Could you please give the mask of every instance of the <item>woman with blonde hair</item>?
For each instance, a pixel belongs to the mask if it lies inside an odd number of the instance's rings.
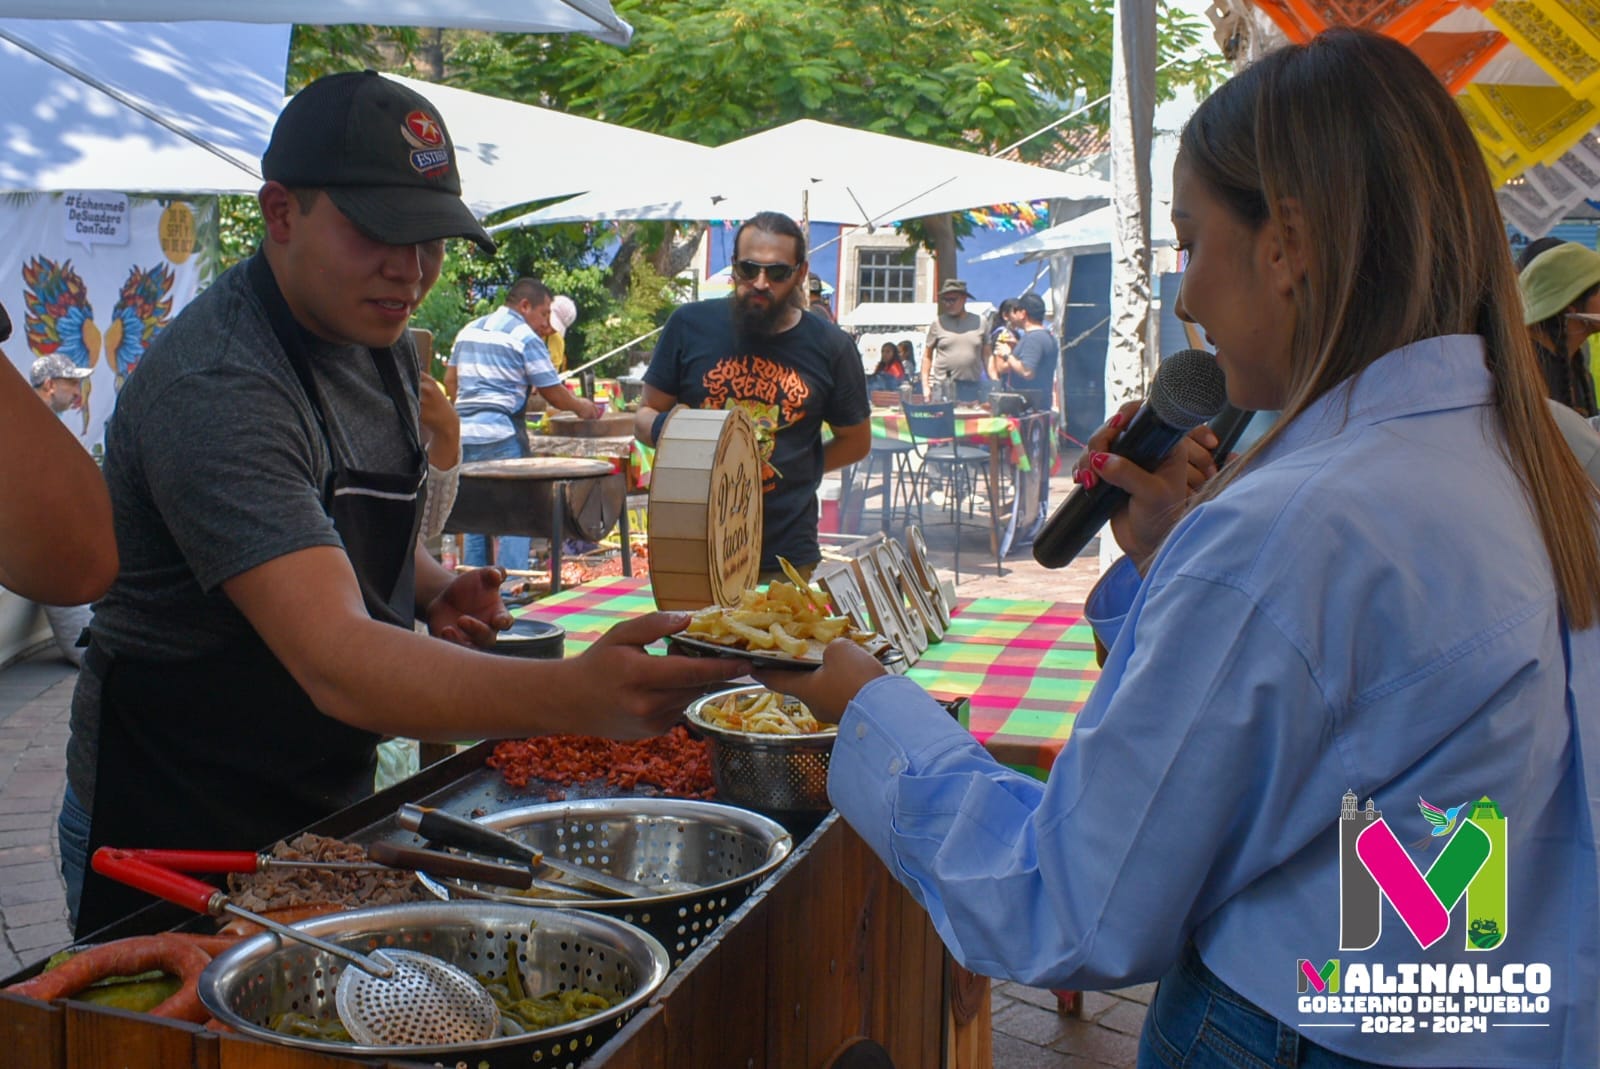
[[[1600,1063],[1596,838],[1600,791],[1600,561],[1595,490],[1563,444],[1547,410],[1487,169],[1464,119],[1436,77],[1402,45],[1377,35],[1335,30],[1265,57],[1204,100],[1183,133],[1175,175],[1173,224],[1189,259],[1178,310],[1214,344],[1233,405],[1283,412],[1273,429],[1217,474],[1209,431],[1193,434],[1152,473],[1107,451],[1124,418],[1095,434],[1085,470],[1132,495],[1112,527],[1126,554],[1092,593],[1087,613],[1110,649],[1101,676],[1045,784],[998,765],[925,694],[847,643],[832,643],[818,672],[760,674],[840,725],[828,778],[833,803],[926,907],[951,951],[972,970],[1040,986],[1101,988],[1160,978],[1140,1042],[1140,1066],[1591,1066]]]

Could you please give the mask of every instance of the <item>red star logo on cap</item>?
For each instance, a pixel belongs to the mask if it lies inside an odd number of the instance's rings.
[[[444,144],[444,135],[440,122],[422,110],[416,110],[406,116],[405,123],[410,133],[425,147],[438,147]]]

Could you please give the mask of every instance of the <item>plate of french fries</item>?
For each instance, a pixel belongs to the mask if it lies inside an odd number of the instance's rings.
[[[693,613],[688,627],[668,638],[677,651],[692,655],[739,657],[759,667],[814,668],[821,665],[825,646],[834,639],[850,638],[886,663],[899,657],[899,652],[879,635],[857,630],[849,618],[833,612],[825,595],[805,582],[786,562],[782,562],[792,582],[773,582],[764,589],[745,590],[735,606],[713,606]]]

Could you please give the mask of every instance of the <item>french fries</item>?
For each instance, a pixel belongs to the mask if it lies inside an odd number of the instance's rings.
[[[684,634],[732,648],[764,652],[776,651],[797,659],[820,659],[825,644],[842,636],[867,645],[877,640],[875,633],[854,631],[848,617],[831,614],[826,596],[802,581],[795,583],[773,582],[764,590],[745,590],[736,606],[729,608],[714,606],[694,613]],[[800,578],[783,562],[792,578]]]
[[[769,691],[756,694],[731,694],[719,702],[708,702],[700,708],[700,716],[710,725],[730,730],[766,734],[789,735],[815,734],[824,728],[798,700]]]

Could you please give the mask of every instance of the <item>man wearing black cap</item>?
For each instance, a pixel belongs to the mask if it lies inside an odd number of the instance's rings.
[[[639,647],[685,624],[669,613],[627,621],[573,661],[538,662],[482,656],[466,646],[488,646],[510,621],[497,592],[504,573],[489,567],[454,578],[428,557],[416,540],[426,465],[418,434],[418,365],[405,327],[440,272],[446,237],[467,237],[490,251],[494,245],[461,200],[454,148],[435,108],[411,90],[370,72],[329,75],[303,90],[282,111],[263,161],[264,240],[257,256],[225,273],[160,334],[122,393],[108,431],[106,468],[123,571],[96,611],[89,654],[75,694],[61,825],[63,862],[79,931],[88,933],[149,900],[81,869],[95,846],[257,849],[371,792],[375,744],[385,733],[440,740],[537,734],[563,729],[634,738],[658,732],[696,690],[737,670],[687,658],[651,658]],[[440,639],[415,633],[418,618]]]
[[[1033,408],[1044,410],[1053,409],[1054,381],[1058,362],[1059,346],[1052,332],[1044,326],[1045,308],[1043,300],[1038,294],[1028,293],[1017,300],[1016,304],[1021,322],[1016,328],[1019,338],[1011,353],[1003,357],[997,354],[995,360],[1004,390],[1029,394]]]

